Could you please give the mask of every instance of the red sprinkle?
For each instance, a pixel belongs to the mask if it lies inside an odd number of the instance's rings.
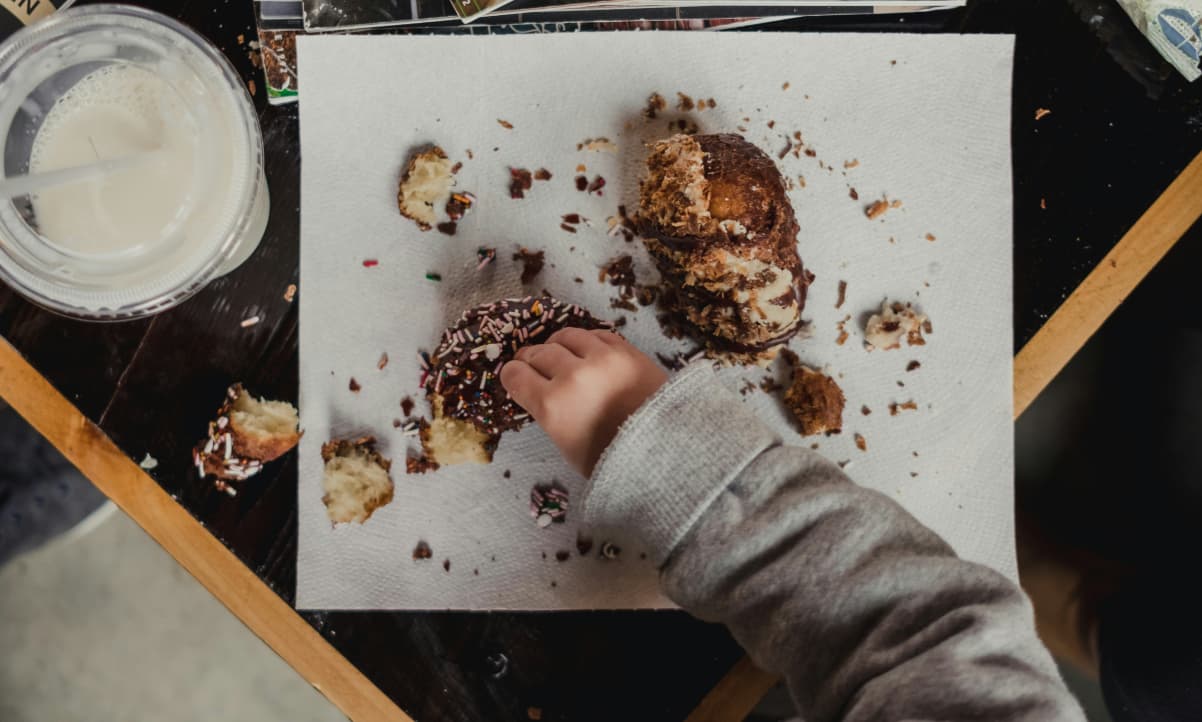
[[[380,262],[376,259],[365,259],[362,263],[363,266],[369,268],[377,266]]]

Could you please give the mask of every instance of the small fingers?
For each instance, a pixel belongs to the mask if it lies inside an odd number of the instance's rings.
[[[515,358],[528,364],[545,378],[550,379],[570,368],[582,360],[563,346],[557,343],[545,343],[520,349]]]
[[[590,336],[610,346],[624,346],[630,344],[618,332],[602,329],[589,331]]]
[[[514,402],[536,416],[541,415],[542,400],[550,384],[549,380],[542,375],[529,364],[521,360],[515,359],[505,364],[502,368],[500,374],[500,382]]]
[[[576,327],[567,327],[555,332],[547,342],[560,344],[580,358],[584,358],[590,353],[603,348],[602,342],[592,332]]]

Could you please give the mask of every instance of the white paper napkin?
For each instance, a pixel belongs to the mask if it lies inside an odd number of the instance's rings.
[[[617,290],[598,282],[598,268],[620,253],[633,253],[641,281],[656,279],[642,247],[606,233],[620,203],[634,212],[645,142],[670,134],[670,123],[683,118],[705,132],[740,132],[776,157],[797,131],[815,155],[789,154],[777,162],[792,181],[802,259],[816,275],[804,315],[813,323],[813,337],[791,344],[804,361],[835,374],[848,399],[842,436],[800,439],[774,395],[757,391],[741,397],[786,438],[844,462],[852,479],[894,497],[966,556],[1016,576],[1013,534],[1011,174],[1009,147],[1011,36],[599,33],[535,37],[304,37],[300,39],[302,174],[300,397],[304,437],[300,445],[298,607],[358,609],[554,609],[664,606],[653,571],[636,546],[620,538],[621,558],[609,560],[576,551],[579,500],[574,495],[566,523],[538,529],[528,511],[530,486],[556,480],[578,495],[582,486],[537,426],[504,436],[494,463],[406,476],[403,459],[413,442],[392,427],[406,395],[429,413],[420,394],[418,349],[432,350],[443,328],[469,306],[523,293],[511,255],[519,244],[546,252],[547,266],[533,285],[609,318],[628,317],[623,333],[646,352],[678,353],[689,345],[663,338],[651,308],[632,313],[608,308]],[[374,432],[393,464],[396,498],[364,524],[330,526],[322,504],[320,444],[330,437]],[[479,199],[454,236],[422,231],[396,211],[397,181],[412,147],[434,142],[462,165],[456,186]],[[926,346],[868,353],[862,346],[862,322],[886,298],[916,302],[935,326]],[[553,173],[516,201],[507,194],[510,166]],[[607,181],[601,196],[576,191],[577,165]],[[721,376],[735,389],[766,376],[762,370],[728,369]],[[864,206],[882,196],[904,203],[875,221],[865,218]],[[649,121],[642,112],[653,91],[667,99],[670,108]],[[679,92],[717,105],[686,113],[675,110]],[[618,152],[577,150],[577,144],[602,136],[614,142]],[[478,246],[497,247],[498,261],[477,272]],[[586,216],[576,234],[560,229],[563,214]],[[416,562],[411,555],[419,540],[430,544],[433,558]],[[847,344],[836,346],[837,322],[849,315]],[[912,400],[919,408],[890,416],[889,405]],[[834,309],[839,280],[848,282],[845,306]],[[866,438],[867,452],[855,448],[856,432]]]

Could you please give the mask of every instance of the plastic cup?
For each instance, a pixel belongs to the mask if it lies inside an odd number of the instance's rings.
[[[263,167],[263,144],[255,110],[243,83],[222,53],[190,29],[159,13],[122,5],[92,5],[68,9],[16,33],[0,45],[0,136],[4,142],[3,174],[6,178],[81,166],[116,158],[130,158],[114,172],[12,198],[0,198],[0,279],[37,304],[65,315],[92,320],[117,320],[141,317],[176,305],[243,262],[259,244],[268,218],[268,196]]]

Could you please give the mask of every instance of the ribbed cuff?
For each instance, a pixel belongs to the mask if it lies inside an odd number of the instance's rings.
[[[586,525],[620,527],[638,535],[658,567],[665,563],[676,546],[723,489],[760,453],[780,440],[729,391],[718,382],[708,361],[691,365],[677,374],[625,422],[595,467],[583,504]]]

